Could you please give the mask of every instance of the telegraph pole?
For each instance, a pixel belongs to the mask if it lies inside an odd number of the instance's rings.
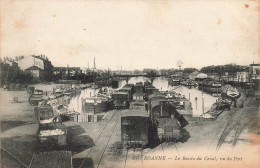
[[[202,114],[204,114],[204,98],[202,98]]]

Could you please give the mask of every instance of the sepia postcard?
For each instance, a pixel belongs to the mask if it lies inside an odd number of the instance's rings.
[[[2,168],[173,168],[210,168],[226,167],[243,168],[247,167],[256,168],[260,167],[260,106],[260,0],[254,0],[0,0],[0,21],[1,27],[0,38],[0,162]]]

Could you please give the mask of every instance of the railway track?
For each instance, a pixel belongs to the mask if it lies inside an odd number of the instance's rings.
[[[130,150],[127,148],[125,160],[124,164],[124,168],[127,168],[128,162],[127,162],[130,157],[130,159],[137,158],[133,160],[131,160],[131,164],[136,163],[138,164],[137,165],[139,166],[137,167],[143,168],[143,148],[131,149]],[[140,166],[138,163],[137,162],[141,163],[140,164]],[[135,168],[137,166],[135,165],[134,165]],[[133,167],[134,166],[129,166],[129,167]]]
[[[231,131],[235,129],[235,133],[233,141],[233,145],[234,147],[236,143],[240,134],[239,130],[242,130],[240,129],[239,129],[241,120],[244,118],[246,118],[248,114],[245,113],[245,111],[243,111],[240,116],[239,118],[234,121],[233,120],[228,122],[225,127],[221,135],[216,148],[216,151],[218,151],[228,135],[229,135]]]
[[[24,163],[13,155],[13,154],[6,150],[2,148],[1,149],[1,154],[2,152],[7,154],[10,158],[14,160],[19,164],[21,168],[27,168],[28,166],[24,164]]]
[[[118,123],[118,118],[116,122],[116,123],[112,131],[111,136],[110,136],[108,141],[103,152],[98,164],[97,167],[98,168],[100,164],[105,152],[110,141],[113,134]]]
[[[127,148],[126,153],[124,164],[124,168],[131,167],[143,167],[144,163],[143,163],[145,159],[143,158],[145,157],[143,153],[143,149],[142,148],[138,148],[136,149],[132,149],[128,150]],[[172,142],[166,143],[160,143],[160,145],[158,147],[162,153],[161,155],[164,156],[166,156],[172,159],[171,156],[173,156],[172,153],[166,153],[165,149],[169,148],[169,146],[172,146],[174,148],[171,148],[179,154],[178,147],[177,149],[176,141]],[[172,152],[172,150],[168,150],[168,152]],[[135,158],[137,159],[132,159]]]
[[[120,114],[119,110],[115,110],[114,114],[111,117],[107,122],[106,124],[95,141],[94,144],[98,144],[96,143],[101,140],[103,133],[105,134],[108,133],[110,134],[106,144],[103,148],[101,145],[101,149],[103,150],[101,154],[100,152],[100,159],[98,159],[98,165],[97,163],[96,167],[99,167],[100,164],[106,150],[110,140],[113,134],[118,123],[118,119],[119,120],[121,115]],[[89,157],[92,153],[92,152],[96,145],[93,145],[90,149],[85,158],[81,163],[79,167],[80,168],[84,168],[84,164],[85,166],[87,163],[88,156]],[[108,129],[109,126],[112,122],[110,121],[115,120],[116,123],[112,126],[112,130],[111,132],[107,132],[104,130]],[[103,136],[103,138],[108,138],[105,136]],[[97,157],[94,158],[97,159]],[[106,130],[108,131],[110,130]]]
[[[163,147],[164,145],[173,146],[173,147],[178,154],[179,154],[179,152],[176,144],[176,140],[172,142],[162,143],[161,142],[161,146],[163,153],[164,154],[165,154],[164,149],[167,147]]]

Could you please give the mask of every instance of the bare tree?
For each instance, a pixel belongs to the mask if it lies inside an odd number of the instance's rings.
[[[181,68],[183,64],[184,63],[180,60],[178,60],[177,63],[176,63],[179,69],[180,71],[181,69]]]

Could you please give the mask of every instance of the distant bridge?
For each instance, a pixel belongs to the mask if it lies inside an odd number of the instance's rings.
[[[129,79],[132,77],[144,77],[148,78],[151,82],[152,84],[154,80],[154,79],[158,77],[167,76],[165,75],[150,74],[116,74],[112,75],[112,78],[125,78],[127,83],[128,83]]]

